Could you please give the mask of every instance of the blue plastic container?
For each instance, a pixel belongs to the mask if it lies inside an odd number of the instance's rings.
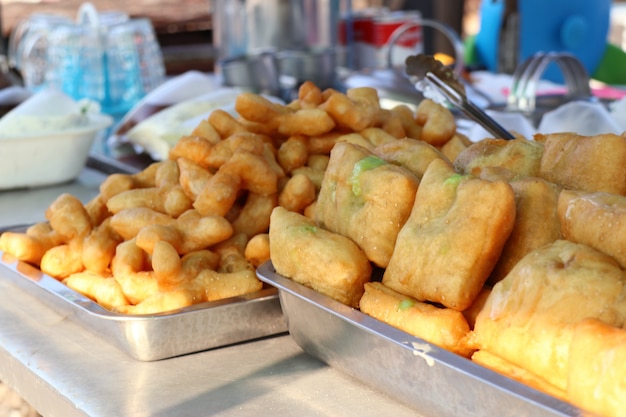
[[[601,61],[607,47],[607,38],[610,22],[611,0],[517,0],[517,33],[504,34],[503,29],[506,17],[507,0],[486,0],[481,3],[481,28],[475,39],[476,54],[480,62],[490,71],[497,72],[501,70],[498,64],[502,45],[509,45],[516,48],[515,54],[517,63],[521,63],[537,52],[569,52],[576,56],[583,64],[589,74],[593,74]],[[561,75],[557,67],[546,70],[543,78],[560,81]],[[506,36],[515,36],[515,42],[507,42]]]

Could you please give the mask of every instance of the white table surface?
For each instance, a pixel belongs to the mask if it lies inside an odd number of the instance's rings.
[[[0,266],[0,380],[9,385],[44,416],[72,417],[77,416],[241,416],[417,416],[415,411],[324,364],[302,351],[288,334],[281,335],[155,362],[143,362],[135,360],[70,317],[64,317],[34,297],[2,277],[3,270]],[[98,193],[98,185],[104,177],[100,173],[86,169],[77,181],[62,185],[30,190],[0,191],[0,227],[43,220],[45,208],[62,192],[70,192],[85,202]]]

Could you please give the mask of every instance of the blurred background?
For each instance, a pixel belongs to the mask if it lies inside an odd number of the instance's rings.
[[[100,11],[121,10],[126,12],[132,17],[147,17],[152,21],[163,52],[167,73],[171,75],[178,74],[190,69],[211,71],[213,68],[216,55],[213,46],[211,0],[138,0],[130,2],[122,0],[94,0],[90,2]],[[479,28],[478,16],[479,0],[352,0],[352,10],[362,10],[368,8],[385,7],[391,10],[419,10],[424,18],[432,18],[446,23],[464,36],[475,33]],[[35,13],[44,13],[61,14],[73,19],[83,0],[0,0],[0,27],[5,47],[11,31],[17,23]]]

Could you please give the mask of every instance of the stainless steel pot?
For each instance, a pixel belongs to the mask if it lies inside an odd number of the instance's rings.
[[[220,61],[222,79],[225,86],[233,86],[245,88],[256,92],[279,96],[280,92],[279,73],[276,55],[272,52],[259,53],[259,54],[228,58]]]
[[[304,81],[311,80],[322,88],[334,86],[337,63],[337,55],[338,19],[341,0],[212,0],[212,8],[214,41],[218,55],[215,72],[222,75],[225,85],[242,87],[257,92],[284,96],[283,92],[295,89]]]
[[[320,89],[335,87],[336,79],[337,58],[335,48],[324,48],[322,49],[294,50],[284,50],[277,53],[277,58],[282,88],[296,87],[305,81],[311,81],[317,85]]]

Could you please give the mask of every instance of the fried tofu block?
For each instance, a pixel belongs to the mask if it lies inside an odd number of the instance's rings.
[[[469,307],[481,290],[498,259],[503,247],[513,228],[515,219],[515,198],[511,186],[505,182],[492,182],[469,176],[459,175],[447,164],[441,160],[434,160],[429,166],[420,184],[411,214],[398,235],[392,257],[383,276],[383,283],[393,289],[422,301],[431,301],[461,311]]]
[[[364,252],[348,238],[321,228],[312,220],[300,214],[289,211],[279,206],[272,211],[270,222],[270,258],[276,271],[280,274],[345,304],[356,308],[364,291],[364,283],[370,280],[372,268]]]
[[[364,313],[397,328],[443,348],[469,358],[471,352],[463,342],[469,331],[469,326],[462,313],[452,309],[437,307],[431,304],[421,302],[393,290],[378,282],[370,282],[365,284],[365,291],[360,301],[360,310]]]
[[[433,159],[441,159],[451,164],[449,160],[443,153],[433,146],[423,141],[409,138],[405,138],[381,144],[374,148],[374,153],[379,157],[390,163],[404,167],[413,173],[416,177],[421,179],[428,166]]]
[[[364,148],[354,144],[341,142],[333,148],[316,204],[315,220],[323,228],[350,238],[365,252],[370,261],[380,267],[386,267],[393,251],[397,235],[411,211],[419,181],[412,173],[401,167],[388,163]]]
[[[594,318],[615,326],[622,326],[626,319],[626,274],[612,258],[588,246],[563,240],[559,240],[530,253],[521,260],[505,278],[494,286],[483,309],[477,316],[474,330],[470,333],[469,342],[474,348],[485,350],[544,379],[560,390],[567,390],[569,351],[575,324],[586,318]]]
[[[474,143],[461,152],[454,161],[454,165],[456,170],[461,173],[478,175],[483,167],[498,167],[505,168],[521,177],[526,176],[531,176],[535,177],[539,176],[541,161],[544,150],[544,146],[540,143],[528,140],[521,137],[513,140],[495,139],[485,139],[479,142]]]
[[[517,263],[522,258],[531,251],[561,238],[561,228],[557,212],[557,206],[560,190],[559,186],[539,178],[528,177],[509,182],[515,194],[516,204],[516,215],[514,227],[503,249],[499,259],[487,282],[492,285],[504,278]]]
[[[626,330],[611,326],[594,319],[586,319],[576,325],[569,352],[569,368],[567,393],[570,401],[579,407],[607,417],[617,417],[622,415],[626,409]]]
[[[586,244],[614,258],[622,268],[626,270],[626,241],[624,237],[626,233],[626,197],[606,192],[588,193],[580,191],[563,190],[560,194],[558,201],[558,213],[564,238],[574,242]]]
[[[590,192],[603,191],[617,194],[626,195],[626,137],[622,135],[606,134],[591,136],[584,136],[571,133],[555,133],[543,135],[535,135],[535,140],[542,142],[544,146],[544,151],[541,159],[540,176],[547,180],[561,185],[565,188],[582,190]]]

